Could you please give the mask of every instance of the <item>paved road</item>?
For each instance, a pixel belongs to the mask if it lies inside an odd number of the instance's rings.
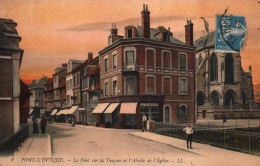
[[[260,166],[260,158],[255,156],[214,147],[209,145],[194,143],[194,149],[186,150],[184,140],[163,136],[157,134],[146,132],[145,133],[135,130],[128,130],[108,129],[86,126],[82,126],[72,127],[66,124],[61,124],[55,123],[47,125],[47,134],[31,135],[14,157],[15,159],[13,163],[12,158],[7,158],[4,166],[8,162],[12,165],[21,165],[26,166],[37,165],[51,165],[55,166],[76,165],[99,165],[103,166],[112,165],[136,165],[141,166],[146,165],[175,166],[216,166],[223,165],[238,166],[251,165]],[[52,147],[52,156],[49,152],[51,148],[45,148],[47,147]],[[0,160],[0,166],[2,166],[1,163],[1,157]],[[57,161],[62,160],[62,162]]]
[[[112,158],[116,158],[119,156],[122,158],[133,158],[137,157],[140,158],[157,157],[161,157],[170,159],[174,157],[174,159],[178,156],[193,157],[197,157],[197,155],[190,152],[168,146],[164,144],[154,142],[143,139],[138,138],[128,134],[137,130],[129,130],[105,129],[93,127],[94,128],[88,127],[84,128],[76,127],[72,127],[65,125],[55,124],[48,127],[48,132],[51,136],[52,140],[53,156],[78,156],[99,157],[104,158],[108,157]]]

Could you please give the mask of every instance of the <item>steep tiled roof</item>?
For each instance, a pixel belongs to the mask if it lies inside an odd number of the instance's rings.
[[[212,32],[208,34],[210,35],[207,34],[194,41],[194,46],[196,47],[196,51],[198,51],[204,48],[214,47],[215,45],[215,31]]]
[[[44,85],[47,79],[47,77],[45,76],[43,77],[39,80],[33,80],[33,81],[29,86],[30,91],[31,89],[40,88],[44,89]]]
[[[99,58],[98,56],[96,57],[91,61],[88,60],[88,59],[84,61],[81,65],[77,66],[75,69],[74,68],[72,72],[74,73],[79,71],[89,64],[93,62]]]
[[[164,26],[160,26],[157,28],[150,28],[150,39],[153,40],[157,41],[161,41],[161,39],[159,39],[156,35],[161,32],[159,31],[166,28],[162,27]],[[177,39],[172,36],[170,36],[170,43],[177,44],[177,45],[181,45],[188,46],[187,44]],[[141,37],[142,35],[142,26],[138,26],[137,29],[138,33],[138,37]]]
[[[44,85],[53,84],[53,78],[48,78],[45,83],[46,84]]]
[[[88,74],[88,76],[97,75],[101,74],[100,73],[100,67],[98,64],[98,66],[91,70]]]

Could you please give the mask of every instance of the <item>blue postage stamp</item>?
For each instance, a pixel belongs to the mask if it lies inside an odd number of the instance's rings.
[[[247,30],[246,26],[245,17],[241,16],[223,15],[217,15],[216,24],[216,33],[215,50],[219,51],[230,52],[239,52],[243,46],[246,38]]]

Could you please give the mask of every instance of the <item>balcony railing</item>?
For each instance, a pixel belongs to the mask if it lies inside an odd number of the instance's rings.
[[[134,63],[132,63],[128,64],[130,63],[126,64],[123,66],[123,72],[135,72],[139,70],[139,66],[138,65]]]

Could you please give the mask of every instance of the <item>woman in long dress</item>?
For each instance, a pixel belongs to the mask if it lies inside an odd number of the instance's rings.
[[[39,133],[38,124],[37,125],[37,120],[36,118],[33,122],[33,134],[35,134]]]

